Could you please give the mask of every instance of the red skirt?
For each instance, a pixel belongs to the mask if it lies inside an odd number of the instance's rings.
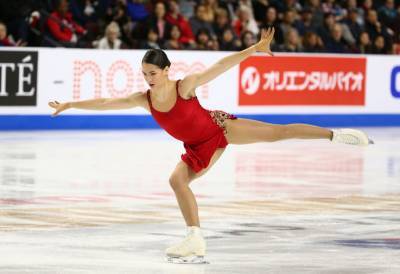
[[[218,125],[221,130],[215,135],[211,138],[204,142],[192,145],[184,143],[184,147],[187,153],[181,155],[181,159],[196,173],[197,173],[206,168],[207,168],[213,155],[218,148],[225,148],[228,144],[224,134],[227,132],[224,123],[225,119],[237,119],[237,117],[231,114],[218,110],[213,111],[209,111],[210,115],[215,123]]]

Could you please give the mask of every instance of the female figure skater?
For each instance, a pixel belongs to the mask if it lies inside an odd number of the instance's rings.
[[[369,139],[363,132],[351,129],[344,129],[335,131],[306,124],[298,124],[278,125],[266,123],[260,121],[238,118],[222,111],[210,111],[205,109],[200,105],[195,93],[196,88],[207,83],[256,52],[261,52],[271,55],[270,44],[274,34],[274,29],[262,30],[261,38],[259,42],[241,51],[223,58],[203,72],[189,75],[178,81],[168,79],[168,71],[171,64],[163,50],[153,49],[148,50],[142,59],[142,70],[144,77],[150,88],[145,92],[136,92],[124,98],[103,98],[74,102],[60,103],[56,101],[49,102],[49,106],[55,109],[54,116],[69,108],[96,110],[123,109],[140,106],[149,111],[160,126],[177,139],[183,141],[186,153],[181,156],[181,160],[176,166],[169,179],[172,188],[187,226],[187,237],[180,243],[165,250],[169,262],[184,263],[204,263],[204,257],[206,250],[206,244],[201,233],[196,200],[189,186],[192,181],[206,173],[221,156],[228,144],[247,144],[259,142],[270,142],[294,138],[303,139],[327,139],[334,142],[358,145],[369,145]]]

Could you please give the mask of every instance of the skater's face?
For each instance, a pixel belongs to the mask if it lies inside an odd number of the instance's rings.
[[[142,63],[142,72],[145,79],[145,80],[150,87],[152,89],[164,84],[168,76],[168,66],[163,69],[162,69],[156,65],[151,64],[147,63]]]

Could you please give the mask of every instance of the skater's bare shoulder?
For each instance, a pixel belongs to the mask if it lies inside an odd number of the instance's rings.
[[[126,98],[128,101],[130,106],[133,107],[142,107],[149,111],[150,111],[149,105],[148,103],[147,96],[146,92],[138,91],[140,92],[135,92],[127,96]]]
[[[179,92],[182,98],[183,97],[185,99],[189,99],[196,96],[195,92],[196,84],[196,76],[194,75],[189,75],[181,79],[183,80],[179,82],[178,87]]]

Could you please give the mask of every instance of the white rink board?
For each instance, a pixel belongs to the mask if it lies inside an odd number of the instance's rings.
[[[144,91],[148,88],[141,73],[141,60],[145,52],[144,50],[122,50],[118,51],[75,49],[51,49],[47,48],[35,49],[28,48],[24,51],[38,51],[37,106],[0,106],[0,115],[15,114],[48,115],[51,111],[46,103],[53,100],[62,101],[73,101],[104,97],[121,97],[135,91]],[[196,92],[202,105],[207,108],[214,109],[219,109],[238,114],[390,114],[400,114],[400,99],[393,96],[390,89],[390,79],[393,68],[400,65],[400,58],[396,56],[376,56],[366,56],[365,95],[365,105],[359,106],[339,106],[335,105],[313,106],[288,106],[284,105],[274,106],[238,106],[239,80],[239,68],[236,66],[206,85],[198,88]],[[187,74],[201,71],[232,52],[178,51],[166,51],[172,62],[170,77],[174,79],[180,79]],[[148,114],[142,109],[116,110],[104,112],[70,109],[67,114],[101,115],[106,114]],[[395,89],[400,90],[400,76],[396,77]],[[321,55],[288,55],[279,54],[275,56],[317,56]],[[324,55],[338,59],[339,55]],[[8,49],[0,49],[1,53]],[[357,58],[365,58],[361,56],[353,56]],[[17,51],[13,47],[12,51]]]

